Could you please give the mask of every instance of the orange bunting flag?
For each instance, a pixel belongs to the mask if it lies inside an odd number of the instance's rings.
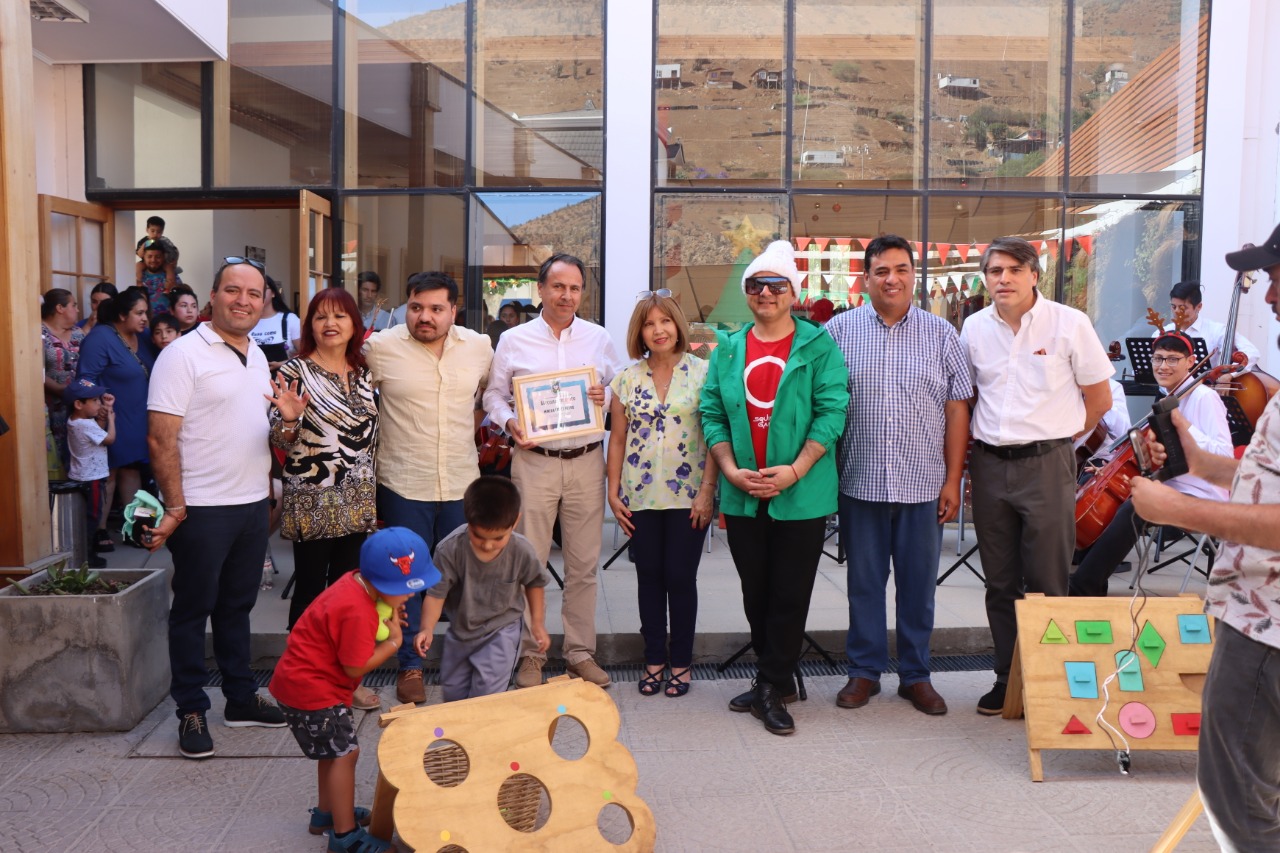
[[[936,243],[935,245],[938,251],[938,259],[939,263],[944,263],[950,252],[952,244],[946,243]]]
[[[813,240],[819,252],[825,252],[831,238],[825,238],[815,237]]]
[[[956,251],[960,258],[962,263],[968,262],[967,261],[969,254],[972,248],[972,244],[955,244]]]
[[[1046,241],[1047,253],[1050,258],[1056,257],[1058,246],[1058,240],[1051,240]]]
[[[1077,240],[1081,251],[1087,254],[1091,254],[1091,250],[1093,237],[1090,235],[1081,235]]]
[[[1066,239],[1063,244],[1063,256],[1065,261],[1069,262],[1073,253],[1074,239]]]
[[[811,237],[798,236],[793,239],[795,239],[797,251],[804,252],[812,239]]]

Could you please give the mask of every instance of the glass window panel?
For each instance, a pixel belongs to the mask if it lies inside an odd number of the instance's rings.
[[[532,4],[524,0],[475,0],[475,55],[473,84],[477,95],[475,110],[475,184],[486,187],[600,185],[603,166],[603,4],[598,0],[562,0],[553,4]]]
[[[73,273],[78,272],[76,257],[77,217],[54,212],[50,216],[51,270]]]
[[[445,4],[444,0],[405,0],[391,8],[386,5],[351,1],[345,5],[352,24],[347,31],[355,37],[356,62],[347,66],[357,77],[353,103],[347,102],[347,121],[357,123],[353,151],[349,133],[346,157],[358,164],[353,186],[379,188],[426,187],[457,187],[463,184],[466,152],[465,3]]]
[[[915,187],[919,182],[922,158],[920,119],[923,112],[922,88],[923,8],[921,0],[798,0],[796,7],[796,90],[791,153],[794,185]]]
[[[789,207],[786,195],[754,194],[695,195],[691,194],[658,194],[654,207],[654,268],[653,287],[671,289],[694,328],[691,334],[695,342],[714,343],[714,328],[735,329],[752,319],[740,283],[747,264],[772,240],[786,239],[790,236]]]
[[[665,152],[665,169],[659,164],[658,185],[736,185],[781,186],[787,149],[785,97],[786,78],[784,40],[786,3],[754,3],[742,8],[714,0],[659,0],[655,76],[660,163]],[[802,118],[799,93],[796,102],[797,126]]]
[[[440,195],[417,196],[346,196],[343,206],[341,280],[335,281],[359,299],[356,277],[362,271],[375,271],[383,283],[379,299],[383,310],[391,311],[405,303],[405,283],[412,274],[425,271],[443,271],[453,277],[461,290],[464,286],[465,261],[461,249],[465,244],[465,202],[461,197]],[[464,313],[459,321],[465,326],[467,318]],[[361,305],[362,312],[373,307]]]
[[[87,175],[87,189],[180,188],[201,186],[201,72],[199,63],[146,63],[142,64],[100,64],[93,67],[93,103],[86,105],[86,111],[92,110],[94,134],[91,167],[95,173]]]
[[[1147,310],[1152,307],[1167,320],[1172,319],[1168,291],[1178,281],[1199,279],[1200,254],[1198,237],[1201,203],[1117,199],[1071,203],[1067,212],[1067,236],[1070,243],[1063,300],[1089,314],[1104,344],[1130,337],[1149,338],[1154,330],[1148,323]],[[1121,370],[1130,366],[1127,359],[1116,366]]]
[[[791,233],[800,266],[810,273],[801,292],[801,305],[806,308],[815,299],[828,298],[837,309],[856,307],[865,301],[866,286],[863,261],[865,245],[880,234],[894,233],[916,242],[920,234],[920,200],[912,197],[867,195],[796,195],[792,196]],[[922,266],[917,256],[917,270]]]
[[[80,219],[79,223],[80,229],[80,247],[81,255],[80,272],[84,274],[99,277],[104,276],[107,272],[103,267],[103,224],[94,220]]]
[[[474,196],[471,228],[472,252],[469,264],[479,268],[482,315],[493,318],[505,302],[517,301],[528,318],[540,304],[536,284],[538,268],[545,259],[555,253],[567,253],[578,257],[584,264],[586,273],[585,288],[578,315],[594,322],[601,322],[600,232],[602,207],[599,193],[485,193]]]
[[[333,113],[333,4],[324,0],[229,0],[229,142],[223,184],[229,186],[326,186],[332,183],[331,148]],[[227,112],[214,115],[217,122],[228,121]]]
[[[929,169],[933,186],[1018,190],[1055,190],[1061,187],[1061,177],[1044,173],[1045,157],[1060,148],[1062,136],[1065,0],[938,0],[934,0],[932,63]]]
[[[1201,191],[1208,42],[1208,0],[1154,0],[1143,7],[1144,26],[1135,27],[1131,9],[1103,0],[1076,0],[1077,21],[1073,52],[1073,87],[1070,190],[1079,192],[1196,194]],[[1061,174],[1062,152],[1055,152],[1045,163],[1047,173]]]
[[[928,244],[927,304],[930,311],[948,319],[959,328],[966,317],[989,304],[989,297],[982,281],[980,262],[983,250],[998,236],[1016,236],[1030,241],[1039,250],[1041,271],[1039,286],[1040,292],[1054,299],[1057,276],[1057,255],[1060,250],[1061,234],[1060,226],[1061,206],[1057,200],[990,196],[976,197],[936,196],[930,199],[926,233]]]

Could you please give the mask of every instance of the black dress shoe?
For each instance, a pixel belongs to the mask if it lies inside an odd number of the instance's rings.
[[[728,706],[731,711],[744,713],[750,711],[751,707],[756,695],[756,682],[753,680],[751,689],[734,697],[729,701]],[[789,695],[782,697],[782,701],[786,704],[791,704],[798,700],[798,693],[793,693]]]
[[[1007,683],[996,682],[991,690],[980,699],[977,706],[977,713],[988,716],[1001,715],[1005,703],[1007,688]]]
[[[762,721],[767,731],[779,735],[789,735],[795,732],[794,722],[777,690],[773,685],[766,682],[758,684],[755,699],[751,705],[750,710],[753,716]]]

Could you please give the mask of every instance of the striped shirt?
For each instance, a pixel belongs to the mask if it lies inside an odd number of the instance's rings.
[[[949,322],[914,307],[895,325],[887,327],[870,303],[836,316],[825,327],[843,354],[850,376],[850,397],[845,430],[837,451],[841,493],[866,502],[919,503],[936,500],[946,477],[944,447],[946,402],[968,399],[972,394],[969,369],[957,335]]]

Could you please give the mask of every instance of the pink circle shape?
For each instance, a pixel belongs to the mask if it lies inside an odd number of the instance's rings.
[[[1148,706],[1140,702],[1130,702],[1121,707],[1118,716],[1118,721],[1121,728],[1127,735],[1136,739],[1144,739],[1154,734],[1156,727],[1156,719],[1154,714]]]

